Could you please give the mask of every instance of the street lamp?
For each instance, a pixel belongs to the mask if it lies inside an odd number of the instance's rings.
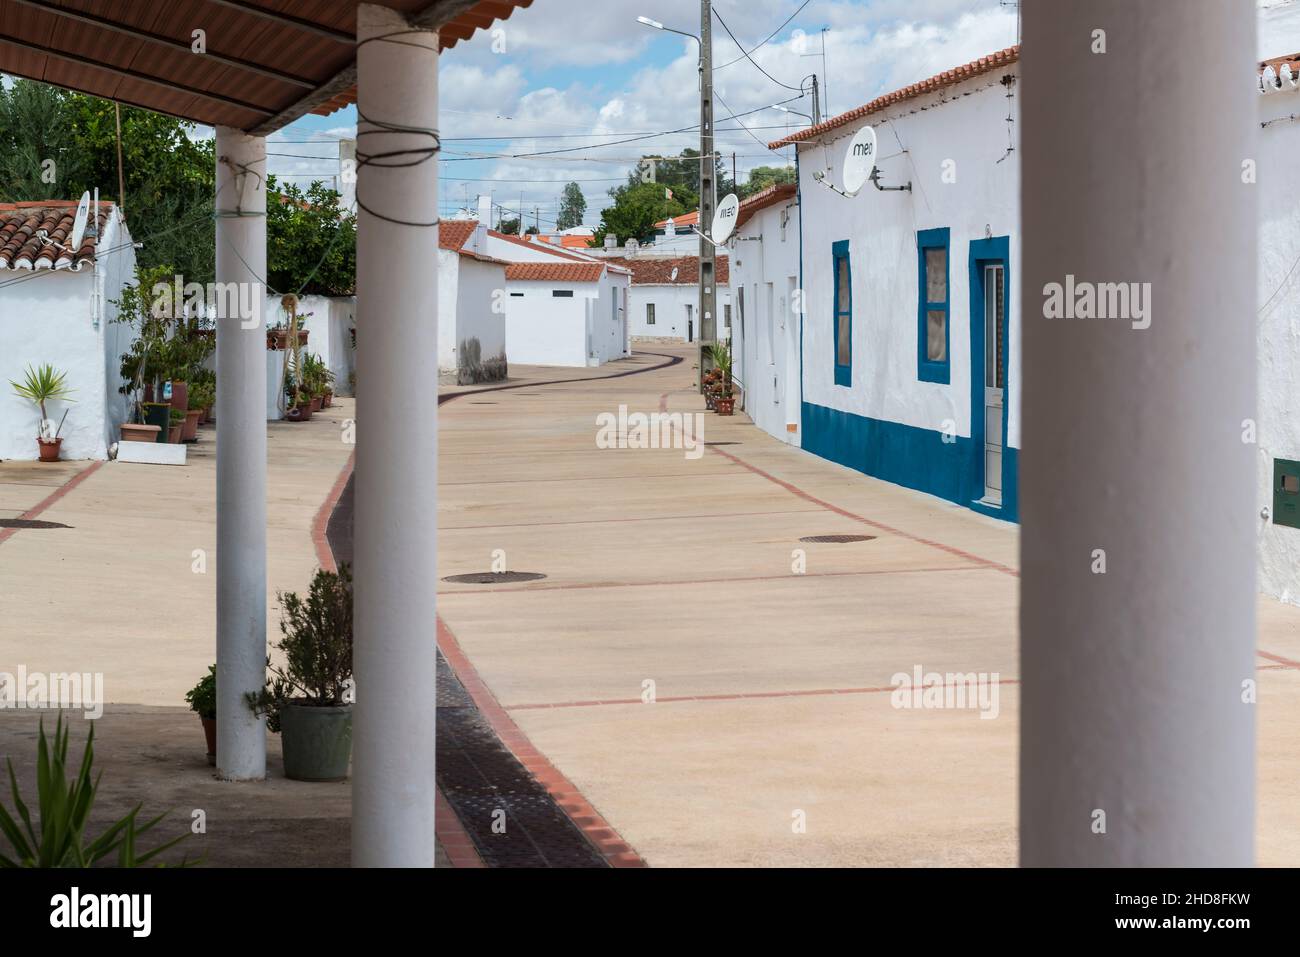
[[[675,33],[695,40],[698,44],[701,42],[699,37],[693,34],[667,27],[663,23],[644,16],[638,16],[637,21],[642,24],[662,31]]]
[[[784,106],[779,104],[772,104],[770,108],[789,114],[801,116],[809,120],[810,124],[814,122],[813,118],[807,114],[791,110]]]

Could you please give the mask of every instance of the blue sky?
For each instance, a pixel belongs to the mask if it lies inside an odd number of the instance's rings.
[[[588,200],[587,223],[598,223],[608,188],[619,183],[641,154],[674,155],[687,146],[698,148],[698,133],[693,131],[614,146],[600,145],[622,137],[691,127],[699,121],[695,41],[637,24],[638,14],[697,35],[700,29],[698,0],[538,0],[503,23],[497,37],[482,32],[443,54],[440,72],[442,211],[447,216],[483,191],[508,209],[538,210],[543,229],[555,216],[563,183],[578,179]],[[806,123],[801,117],[764,107],[801,95],[796,90],[807,76],[817,72],[824,87],[823,114],[845,112],[877,95],[1016,42],[1016,9],[997,0],[778,0],[715,0],[715,9],[747,50],[780,31],[751,55],[773,80],[748,61],[715,18],[714,31],[717,149],[734,159],[741,179],[756,165],[784,165],[790,155],[769,152],[765,144]],[[355,113],[350,109],[327,118],[309,117],[278,133],[274,141],[318,140],[271,145],[271,152],[320,155],[320,161],[273,155],[272,172],[299,174],[301,184],[337,173],[335,139],[355,132]],[[576,147],[572,153],[526,159],[475,158],[472,153],[512,154]],[[811,99],[787,103],[790,110],[812,113]],[[825,69],[821,58],[823,27],[827,53]]]

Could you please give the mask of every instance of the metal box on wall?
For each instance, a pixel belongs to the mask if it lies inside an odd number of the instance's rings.
[[[1273,492],[1273,520],[1274,524],[1300,528],[1300,462],[1275,458],[1274,467]]]

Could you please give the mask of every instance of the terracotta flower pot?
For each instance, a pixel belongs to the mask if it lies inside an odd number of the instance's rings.
[[[725,397],[718,397],[716,401],[716,411],[718,415],[729,416],[734,413],[734,397],[729,396]]]
[[[286,410],[286,420],[293,422],[305,422],[310,420],[311,416],[311,409],[308,404],[307,406],[293,406]]]
[[[215,766],[216,760],[216,739],[217,727],[215,718],[200,717],[205,736],[207,748],[207,755],[209,766]]]
[[[186,411],[188,407],[188,387],[186,382],[178,380],[173,380],[172,385],[171,407],[182,411]]]
[[[159,426],[142,424],[124,423],[121,427],[121,441],[128,441],[152,443],[157,443],[161,430]]]
[[[322,407],[323,398],[320,396],[316,396],[311,399],[310,409],[313,414],[320,411]]]
[[[327,391],[324,395],[322,401],[322,408],[328,408],[332,406],[333,395],[333,391]]]
[[[184,422],[178,424],[169,426],[168,437],[168,444],[179,444],[184,430]]]
[[[289,332],[286,328],[270,331],[268,338],[268,345],[275,351],[287,351],[289,344]],[[308,330],[299,330],[298,335],[299,347],[307,346],[309,335]]]
[[[182,441],[189,442],[197,441],[199,423],[202,416],[202,410],[187,410],[183,428],[182,437]]]
[[[51,441],[38,438],[39,458],[40,462],[57,462],[59,459],[62,438],[57,438]]]

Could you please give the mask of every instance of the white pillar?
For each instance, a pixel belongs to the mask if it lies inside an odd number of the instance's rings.
[[[1023,866],[1250,866],[1253,862],[1255,715],[1242,693],[1255,674],[1255,446],[1243,443],[1243,421],[1255,417],[1256,187],[1243,178],[1243,164],[1256,158],[1255,29],[1252,0],[1060,0],[1025,4],[1021,96],[1024,349],[1022,519],[1020,834]],[[1080,283],[1150,283],[1146,330],[1123,318],[1048,318],[1046,285]]]
[[[218,775],[231,780],[262,779],[265,775],[265,721],[252,715],[244,695],[261,689],[265,678],[266,644],[266,358],[263,279],[266,274],[266,239],[265,140],[234,129],[216,127],[216,280],[218,284],[217,381],[217,598]]]
[[[433,866],[435,855],[436,556],[437,416],[433,406],[411,415],[411,388],[430,384],[437,343],[437,230],[431,224],[437,220],[437,158],[416,152],[387,159],[376,154],[429,150],[433,140],[424,134],[383,132],[367,119],[391,126],[435,131],[438,124],[438,33],[409,26],[395,11],[365,3],[358,8],[358,77],[357,436],[355,534],[355,681],[352,859],[355,866]],[[392,41],[367,39],[398,33]]]

